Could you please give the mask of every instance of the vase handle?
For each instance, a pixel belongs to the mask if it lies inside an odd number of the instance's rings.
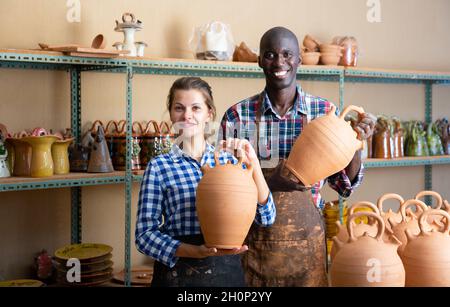
[[[426,204],[419,200],[415,199],[410,199],[406,201],[400,206],[400,211],[402,218],[402,222],[406,222],[406,208],[411,205],[416,205],[416,208],[419,209],[419,208],[423,210],[424,212],[428,210],[428,208]]]
[[[426,223],[428,224],[427,220],[428,216],[433,215],[439,215],[444,217],[445,223],[445,227],[443,233],[448,235],[450,228],[450,215],[445,211],[438,209],[431,209],[426,211],[420,216],[419,220],[419,224],[420,230],[422,234],[430,234],[430,231],[425,230],[430,228],[426,228],[424,224]]]
[[[393,193],[387,193],[380,197],[377,202],[377,206],[380,212],[384,212],[383,209],[383,202],[389,199],[395,199],[399,201],[401,206],[404,202],[404,201],[403,197],[397,194]]]
[[[435,198],[437,202],[437,207],[432,209],[441,209],[443,201],[443,200],[440,194],[434,191],[429,191],[425,190],[418,193],[415,197],[416,200],[418,200],[422,197],[428,195],[426,196],[431,196]]]
[[[384,221],[381,217],[381,216],[373,212],[364,211],[362,212],[358,212],[354,214],[349,216],[349,219],[347,223],[347,229],[349,236],[349,242],[357,241],[355,240],[357,239],[354,234],[353,221],[358,218],[365,216],[369,218],[372,218],[378,221],[378,230],[377,234],[375,238],[380,241],[382,240],[382,237],[385,231],[385,225]]]
[[[353,105],[349,105],[344,109],[339,118],[342,119],[344,119],[347,114],[352,111],[356,111],[360,115],[365,113],[364,109],[361,107],[360,107]]]

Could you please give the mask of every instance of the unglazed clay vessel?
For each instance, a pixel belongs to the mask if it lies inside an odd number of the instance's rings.
[[[391,227],[392,231],[397,238],[402,244],[397,251],[402,258],[403,251],[408,242],[405,231],[408,230],[413,234],[417,235],[420,231],[417,218],[413,215],[407,216],[406,210],[408,206],[415,205],[417,209],[420,207],[418,210],[426,211],[428,209],[425,203],[419,200],[411,199],[404,202],[400,207],[400,211],[402,219],[400,223],[398,223],[391,218],[389,220]]]
[[[230,163],[223,165],[219,165],[218,153],[215,154],[215,167],[212,168],[208,165],[202,166],[203,176],[198,185],[196,195],[196,207],[202,233],[204,237],[206,246],[226,249],[241,248],[255,217],[257,202],[257,189],[252,176],[252,167],[247,165],[247,169],[243,169],[241,159],[238,164],[234,165]]]
[[[308,124],[295,142],[290,154],[286,162],[286,167],[305,185],[311,185],[345,168],[353,158],[356,151],[362,148],[363,144],[357,137],[357,133],[351,128],[350,123],[344,120],[346,114],[353,110],[361,114],[365,111],[360,107],[351,105],[346,108],[338,118],[335,114],[336,108],[333,104],[330,112],[326,115],[313,120]]]
[[[334,245],[337,249],[337,253],[331,265],[330,276],[332,286],[347,286],[372,287],[377,286],[392,287],[394,286],[401,287],[405,285],[405,271],[401,260],[397,253],[397,248],[401,244],[394,236],[387,242],[383,240],[385,229],[385,225],[383,219],[375,213],[371,212],[358,212],[350,217],[347,227],[349,238],[347,242],[343,242],[336,238],[333,238]],[[353,227],[353,220],[362,216],[366,216],[377,221],[378,226],[377,233],[375,237],[370,236],[367,232],[360,236],[356,236]]]
[[[420,234],[415,235],[410,231],[406,231],[408,243],[404,250],[402,259],[405,267],[406,275],[406,286],[435,287],[450,287],[450,237],[449,233],[450,227],[450,215],[443,210],[431,209],[422,213],[419,219]],[[427,219],[435,215],[441,217],[445,222],[445,226],[442,232],[433,229],[429,232],[430,226],[426,227]]]
[[[398,211],[394,212],[391,208],[386,212],[383,211],[383,204],[386,200],[393,199],[398,200],[401,206],[404,202],[404,201],[403,197],[397,194],[393,193],[387,193],[380,197],[377,202],[377,206],[380,212],[380,214],[383,218],[387,229],[392,230],[388,219],[392,219],[395,223],[399,223],[402,221],[402,217],[400,213],[400,207]]]

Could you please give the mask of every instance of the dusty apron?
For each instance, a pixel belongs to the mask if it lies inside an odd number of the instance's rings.
[[[154,287],[245,287],[245,282],[244,275],[239,255],[228,255],[226,256],[214,256],[201,259],[180,257],[174,267],[171,268],[155,260],[153,277],[151,286]],[[202,235],[194,235],[190,236],[186,236],[174,237],[178,240],[185,243],[196,245],[205,244]]]
[[[242,255],[242,259],[247,285],[253,287],[271,287],[328,286],[326,268],[326,241],[323,218],[313,201],[311,191],[302,191],[285,192],[272,192],[273,198],[276,208],[276,216],[275,223],[269,227],[261,227],[254,222],[246,239],[249,250]],[[262,169],[267,182],[275,169]],[[261,117],[257,113],[257,128],[259,141],[259,124]]]

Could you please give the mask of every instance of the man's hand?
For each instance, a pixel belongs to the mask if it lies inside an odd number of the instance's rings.
[[[359,115],[358,122],[355,126],[354,129],[358,134],[358,135],[361,140],[365,140],[369,138],[369,137],[373,135],[375,124],[377,120],[377,118],[373,115],[369,113],[364,113]]]
[[[282,192],[301,191],[305,191],[311,189],[311,187],[307,187],[305,186],[295,178],[291,175],[290,177],[288,171],[285,167],[285,160],[282,160],[275,169],[274,172],[267,182],[269,187],[270,191],[275,192]]]
[[[196,246],[195,251],[195,253],[193,258],[204,258],[212,256],[234,255],[236,255],[244,252],[248,250],[248,246],[244,244],[241,248],[227,249],[218,249],[213,247],[211,248],[204,245],[199,245],[201,246]]]

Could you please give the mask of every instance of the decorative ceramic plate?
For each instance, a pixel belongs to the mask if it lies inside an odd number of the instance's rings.
[[[82,266],[87,265],[104,263],[105,262],[112,259],[112,255],[111,253],[100,257],[80,260]],[[58,265],[66,266],[68,259],[62,259],[54,257],[54,259]]]
[[[83,275],[88,273],[92,273],[106,270],[112,267],[113,265],[113,261],[109,260],[108,260],[97,263],[88,263],[86,264],[82,263],[81,266],[81,274]],[[67,267],[63,264],[58,262],[57,261],[55,265],[57,270],[62,272],[67,273],[68,270],[72,269],[72,267]]]
[[[41,287],[45,284],[44,283],[38,280],[24,279],[22,280],[14,280],[4,281],[0,281],[0,287]]]
[[[71,245],[58,249],[55,253],[55,257],[60,259],[67,260],[71,258],[76,258],[80,260],[80,261],[99,258],[108,254],[112,252],[112,247],[104,244],[86,243],[78,244]]]

